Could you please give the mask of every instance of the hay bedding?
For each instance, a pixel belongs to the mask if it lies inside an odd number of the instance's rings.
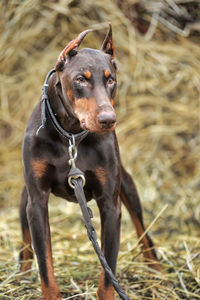
[[[40,95],[40,89],[46,73],[55,63],[55,59],[66,43],[78,33],[86,28],[101,29],[92,33],[84,42],[84,46],[100,47],[109,20],[113,24],[116,54],[120,71],[118,75],[119,86],[116,104],[118,119],[118,134],[123,163],[134,176],[140,193],[144,209],[145,223],[151,225],[149,229],[154,239],[165,275],[158,274],[148,269],[143,260],[137,239],[126,211],[123,211],[121,242],[118,264],[118,277],[123,287],[127,290],[131,299],[200,299],[200,241],[199,236],[200,218],[199,185],[200,164],[199,160],[200,146],[199,124],[200,91],[199,10],[198,1],[141,1],[138,11],[138,1],[53,1],[26,0],[22,1],[0,1],[0,83],[1,89],[0,112],[0,208],[0,299],[37,299],[41,296],[36,263],[34,261],[32,276],[19,285],[18,258],[18,253],[21,243],[20,228],[18,218],[18,205],[21,187],[23,183],[20,148],[26,122]],[[55,270],[64,299],[94,299],[100,267],[83,227],[78,206],[53,198],[50,202],[51,225]],[[176,12],[184,6],[184,12],[192,15],[192,21],[178,18]],[[161,3],[159,15],[169,23],[163,22],[154,14],[157,3]],[[95,213],[95,227],[99,229],[98,213],[95,209],[95,203],[91,202],[91,206]],[[186,28],[190,28],[186,35],[182,34]],[[175,27],[182,31],[176,32]]]

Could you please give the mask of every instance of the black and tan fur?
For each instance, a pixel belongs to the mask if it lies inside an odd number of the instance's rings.
[[[129,212],[139,238],[145,231],[142,216],[141,204],[133,181],[121,164],[117,139],[115,134],[116,116],[113,106],[117,83],[116,78],[116,65],[114,61],[114,51],[111,26],[101,50],[86,48],[78,50],[78,46],[88,31],[83,32],[75,39],[69,43],[61,53],[56,64],[56,73],[49,79],[48,95],[50,103],[58,121],[65,130],[72,133],[77,133],[83,130],[89,130],[89,134],[78,146],[78,157],[76,163],[77,167],[85,173],[86,183],[84,189],[87,200],[95,199],[100,212],[101,224],[101,246],[108,263],[115,274],[116,264],[119,247],[121,214],[121,201],[124,203]],[[28,123],[23,144],[23,158],[25,185],[22,194],[20,209],[20,215],[24,246],[20,254],[21,266],[21,271],[28,271],[31,267],[31,263],[26,261],[33,258],[32,244],[37,257],[41,281],[43,300],[59,300],[61,296],[54,274],[52,258],[50,231],[48,213],[48,201],[50,193],[76,203],[73,190],[67,185],[67,176],[69,171],[68,160],[68,142],[55,129],[51,122],[48,118],[44,128],[40,130],[38,136],[36,133],[41,124],[41,101],[39,101]],[[97,295],[100,300],[113,300],[115,296],[113,288],[102,270],[100,277]],[[150,238],[146,233],[141,240],[145,258],[150,261],[150,265],[156,269],[161,270]]]

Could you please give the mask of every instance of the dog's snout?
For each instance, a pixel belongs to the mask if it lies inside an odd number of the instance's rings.
[[[103,112],[99,114],[97,118],[98,118],[98,122],[100,123],[102,128],[105,129],[107,129],[113,127],[116,122],[116,114],[113,112]]]

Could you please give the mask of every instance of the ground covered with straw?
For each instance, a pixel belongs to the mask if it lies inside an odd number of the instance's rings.
[[[67,43],[83,30],[89,28],[95,29],[84,41],[83,46],[100,48],[104,36],[110,21],[113,27],[116,57],[119,68],[118,77],[118,93],[115,105],[118,117],[117,135],[119,139],[122,161],[134,178],[142,200],[145,223],[154,241],[163,270],[163,275],[148,268],[143,259],[138,242],[127,212],[123,209],[120,252],[118,261],[117,276],[121,285],[132,299],[200,299],[200,130],[200,47],[199,30],[190,34],[183,34],[167,23],[155,21],[150,13],[140,15],[149,26],[142,34],[128,12],[134,12],[132,4],[139,1],[104,1],[97,0],[45,1],[35,0],[13,1],[0,1],[0,4],[0,166],[0,299],[40,299],[41,292],[36,261],[34,260],[31,277],[27,277],[19,284],[18,252],[21,246],[21,237],[18,213],[20,193],[23,183],[21,156],[21,145],[26,122],[39,98],[46,73],[53,67],[60,52]],[[50,218],[55,271],[58,283],[64,299],[96,299],[96,292],[100,270],[99,263],[86,234],[82,221],[79,207],[52,196],[50,200]],[[95,203],[91,201],[90,206],[94,212],[93,222],[99,233],[99,218]],[[178,10],[180,1],[160,1],[160,3],[171,3],[170,9]],[[149,3],[155,1],[145,1],[147,11]],[[187,3],[197,1],[181,1]],[[166,16],[164,11],[160,17]]]

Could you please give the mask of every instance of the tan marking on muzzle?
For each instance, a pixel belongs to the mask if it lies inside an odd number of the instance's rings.
[[[95,98],[88,98],[90,99],[84,98],[79,98],[81,99],[76,99],[74,103],[74,111],[78,118],[80,122],[85,122],[85,124],[86,128],[92,132],[99,130],[99,126],[97,122],[97,114],[96,110],[97,110]]]

